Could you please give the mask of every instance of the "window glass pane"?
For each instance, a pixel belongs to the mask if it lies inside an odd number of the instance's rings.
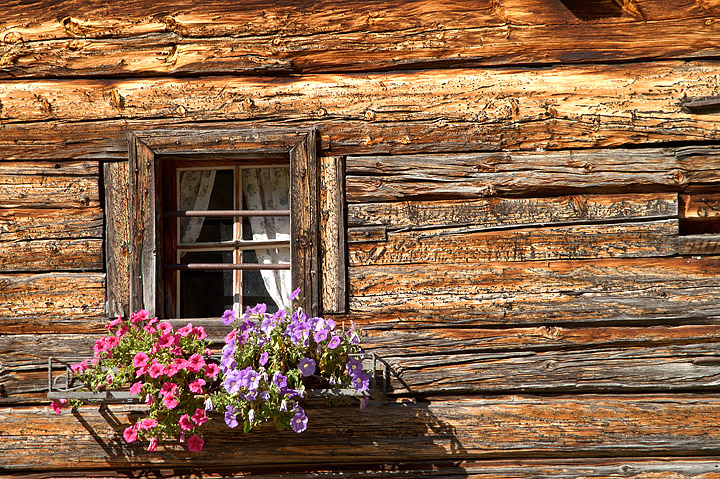
[[[234,210],[234,173],[232,169],[196,169],[196,170],[179,170],[179,201],[178,210]],[[212,218],[194,217],[192,218],[180,218],[180,240],[181,244],[228,241],[232,240],[233,230],[233,218]]]
[[[179,272],[180,284],[180,316],[185,318],[200,317],[214,317],[221,316],[226,309],[233,309],[233,304],[235,300],[233,292],[233,271],[206,271],[193,270]],[[232,252],[204,252],[189,252],[182,255],[181,264],[193,263],[232,263]]]

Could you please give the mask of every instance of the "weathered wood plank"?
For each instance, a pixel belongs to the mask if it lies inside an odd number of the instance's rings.
[[[720,235],[716,235],[709,234],[707,235],[694,235],[680,236],[678,239],[678,253],[682,255],[713,255],[720,254]]]
[[[95,479],[124,479],[132,472],[140,477],[151,476],[160,479],[178,479],[199,476],[209,479],[243,478],[268,479],[402,479],[423,477],[445,479],[536,479],[540,477],[559,479],[655,479],[659,477],[671,479],[717,479],[718,461],[713,457],[624,458],[592,459],[556,458],[500,460],[466,460],[450,459],[430,462],[422,461],[410,462],[394,461],[388,464],[335,467],[326,465],[315,467],[308,465],[287,471],[237,465],[230,467],[214,468],[192,463],[186,468],[180,467],[164,468],[160,465],[140,466],[131,472],[125,469],[105,470],[38,471],[27,473],[13,473],[12,479],[76,479],[80,477]]]
[[[681,98],[714,96],[714,79],[720,68],[711,61],[665,62],[634,64],[631,69],[624,65],[573,66],[542,69],[445,70],[347,75],[331,74],[284,78],[281,82],[271,77],[206,77],[198,79],[76,80],[47,80],[40,82],[7,82],[0,84],[1,118],[5,123],[53,120],[85,121],[115,119],[192,118],[197,121],[261,119],[275,122],[332,120],[378,122],[427,122],[433,124],[441,137],[459,124],[474,125],[467,140],[475,143],[474,150],[492,148],[554,149],[572,147],[615,146],[627,143],[649,143],[674,139],[686,141],[717,140],[720,134],[714,127],[715,115],[696,115],[684,111],[679,104]],[[414,134],[407,132],[396,136],[399,143],[413,143]],[[365,144],[384,140],[382,134],[378,137],[360,137]],[[123,99],[118,108],[110,99],[119,95]],[[354,130],[355,139],[362,133]]]
[[[475,227],[500,228],[523,226],[538,226],[559,223],[592,222],[649,218],[654,219],[676,217],[678,212],[678,202],[677,195],[669,193],[653,194],[615,195],[589,195],[552,198],[486,198],[471,200],[430,201],[413,201],[353,204],[348,204],[348,227],[382,225],[390,229],[441,227],[471,225]]]
[[[438,394],[468,392],[483,394],[514,393],[575,393],[626,392],[715,391],[720,383],[720,363],[702,364],[703,358],[720,358],[720,346],[717,342],[700,344],[655,346],[651,348],[630,347],[581,351],[572,350],[529,352],[429,354],[421,356],[403,357],[381,356],[392,368],[388,390],[394,394]],[[43,400],[47,391],[47,364],[35,363],[24,365],[6,365],[0,375],[0,404],[19,404]]]
[[[108,316],[130,315],[129,303],[130,297],[129,288],[130,280],[129,276],[130,230],[130,180],[127,162],[114,162],[104,164],[104,180],[106,223],[106,235],[105,248],[106,258],[107,312]]]
[[[718,328],[713,326],[686,326],[682,327],[626,328],[517,328],[493,331],[488,329],[395,331],[387,332],[369,331],[370,340],[362,343],[391,366],[390,391],[396,394],[441,394],[447,392],[504,393],[512,392],[565,393],[707,390],[714,390],[720,382],[720,363],[700,364],[703,359],[720,357]],[[95,337],[84,335],[36,335],[10,335],[0,339],[0,351],[3,357],[0,375],[0,404],[26,404],[45,400],[47,389],[47,357],[91,357],[93,341],[101,337],[99,332]]]
[[[103,213],[101,207],[88,207],[84,208],[66,208],[62,209],[40,208],[0,208],[0,242],[48,239],[102,238]]]
[[[372,402],[364,414],[355,412],[355,407],[328,407],[319,402],[307,408],[310,418],[308,431],[299,435],[266,427],[247,435],[229,429],[219,420],[209,426],[204,452],[190,455],[183,446],[161,446],[156,454],[145,454],[143,444],[125,445],[119,437],[131,418],[143,409],[138,406],[112,406],[103,412],[94,407],[82,407],[76,417],[66,412],[58,417],[46,407],[13,408],[0,410],[4,433],[0,438],[0,452],[12,470],[35,470],[136,467],[162,463],[165,467],[195,463],[205,466],[316,464],[368,464],[403,459],[408,461],[449,459],[533,457],[545,454],[592,457],[619,455],[699,455],[716,454],[720,437],[720,401],[712,396],[674,394],[670,395],[547,397],[502,396],[487,398],[440,398],[417,402],[397,401],[385,405]]]
[[[720,218],[720,194],[711,194],[683,195],[680,196],[681,206],[680,217],[689,220],[710,220]]]
[[[698,257],[643,258],[618,260],[515,263],[509,262],[486,262],[479,266],[425,265],[409,265],[365,268],[357,267],[350,268],[350,310],[357,314],[352,319],[375,328],[387,327],[398,328],[432,325],[450,327],[490,324],[534,324],[643,321],[694,321],[707,322],[719,316],[720,310],[716,301],[720,263],[717,257]]]
[[[627,191],[627,184],[633,184],[639,192],[649,187],[681,188],[691,183],[708,184],[720,181],[720,156],[715,156],[716,149],[684,149],[664,150],[660,149],[482,153],[459,155],[403,155],[379,157],[348,157],[347,162],[347,197],[349,202],[392,201],[411,198],[471,198],[521,193],[527,195],[548,191],[563,195],[579,190]]]
[[[252,73],[299,73],[333,71],[373,71],[397,68],[431,68],[439,65],[488,66],[523,64],[543,64],[645,60],[649,58],[679,59],[706,58],[720,53],[717,46],[720,36],[712,16],[613,25],[576,23],[572,29],[564,25],[499,25],[480,27],[466,23],[446,25],[447,15],[437,14],[436,21],[444,24],[402,30],[374,32],[369,28],[354,32],[332,31],[295,35],[280,34],[189,39],[174,32],[156,33],[121,39],[93,38],[8,43],[0,47],[0,78],[21,78],[71,76],[107,76]],[[661,36],[667,41],[656,43],[647,40],[652,35]]]
[[[57,175],[49,176],[0,173],[0,204],[5,208],[27,208],[31,207],[42,208],[95,208],[100,206],[98,176],[71,176]]]
[[[489,2],[471,6],[465,3],[445,0],[433,2],[417,0],[410,2],[381,0],[370,6],[339,0],[330,5],[315,1],[248,1],[242,8],[216,0],[208,0],[200,6],[192,0],[162,0],[149,5],[139,0],[128,0],[123,9],[114,5],[103,6],[81,1],[72,1],[50,7],[30,5],[10,4],[0,22],[0,30],[8,36],[5,42],[76,38],[113,38],[171,31],[189,37],[272,35],[277,34],[298,36],[305,34],[340,31],[392,32],[422,28],[460,26],[511,26],[559,24],[581,25],[589,19],[578,17],[578,7],[533,0],[511,0],[498,6]],[[697,3],[691,0],[674,1],[669,9],[667,0],[636,0],[631,7],[614,7],[610,1],[587,6],[585,13],[590,15],[599,9],[596,27],[611,24],[629,25],[639,20],[650,21],[695,18],[720,14],[714,2]]]
[[[696,361],[706,357],[717,358],[720,348],[715,342],[698,345],[671,345],[648,348],[629,348],[580,351],[524,352],[453,354],[398,358],[384,357],[395,371],[390,380],[391,390],[396,393],[437,394],[448,392],[504,393],[517,392],[548,393],[626,392],[643,391],[699,390],[714,391],[720,383],[720,364],[700,364]]]
[[[440,263],[457,265],[495,261],[528,261],[597,258],[622,258],[668,256],[677,254],[678,220],[661,220],[661,221],[599,225],[580,225],[532,228],[504,231],[479,231],[472,227],[435,229],[426,231],[401,231],[389,232],[387,241],[349,244],[349,262],[351,266],[403,264],[425,264]]]
[[[103,253],[103,238],[84,238],[82,239],[44,239],[32,240],[0,241],[0,272],[61,271],[99,271],[104,268]]]
[[[154,7],[136,7],[146,15],[132,15],[132,6],[121,12],[99,12],[81,3],[74,10],[56,9],[63,12],[48,19],[44,11],[35,18],[24,10],[23,23],[10,12],[0,25],[5,42],[0,48],[0,75],[16,78],[68,75],[106,75],[256,72],[265,70],[302,72],[329,70],[357,71],[442,65],[489,65],[632,60],[652,58],[676,58],[707,57],[718,54],[717,10],[690,2],[635,2],[631,11],[607,1],[617,11],[598,22],[588,23],[559,3],[527,1],[504,2],[501,6],[488,1],[471,7],[455,0],[402,2],[385,0],[369,8],[344,2],[291,4],[276,2],[252,2],[243,10],[211,3],[201,10],[194,4]],[[652,42],[649,38],[661,38],[665,41]]]
[[[454,153],[504,149],[521,150],[545,147],[547,138],[547,127],[532,129],[535,123],[521,126],[526,131],[510,134],[518,126],[504,122],[480,125],[472,122],[400,121],[379,123],[366,120],[341,120],[317,118],[294,122],[293,128],[319,127],[319,145],[324,152],[336,155],[347,154],[362,155],[383,154]],[[163,128],[183,129],[216,128],[216,124],[205,122],[190,123],[187,118],[165,117],[139,120],[107,120],[80,123],[49,121],[32,122],[20,124],[0,123],[0,147],[6,160],[79,159],[84,160],[127,161],[127,132]],[[606,149],[596,151],[602,158],[611,155],[637,162],[638,171],[624,169],[616,183],[601,186],[603,191],[627,192],[619,189],[629,182],[638,185],[639,191],[666,191],[680,187],[689,192],[697,185],[718,183],[720,176],[717,166],[718,149],[704,146],[692,148],[644,148],[640,150]],[[585,133],[579,136],[568,135],[553,145],[558,148],[606,148],[626,144],[641,144],[645,146],[664,141],[702,140],[707,133],[700,130],[689,137],[684,135],[685,129],[668,129],[652,140],[645,138],[641,141],[624,133],[617,136],[610,132],[591,141]],[[251,120],[224,123],[223,128],[256,128],[277,127],[283,120],[258,118]],[[664,165],[661,172],[648,168],[647,161]],[[569,150],[557,167],[572,162]],[[583,186],[592,188],[591,178],[584,174]],[[653,158],[642,160],[641,152],[648,152]],[[473,196],[489,189],[470,190]],[[582,163],[575,172],[582,173]],[[556,152],[546,151],[550,158]],[[573,156],[584,151],[572,151]],[[526,153],[518,150],[513,155]]]
[[[0,274],[0,333],[83,332],[98,326],[104,318],[105,288],[105,275],[101,273],[47,273],[43,274]]]
[[[321,244],[320,252],[321,270],[321,289],[322,313],[345,313],[347,309],[347,285],[345,199],[344,190],[344,157],[319,157],[319,164],[320,175],[318,192],[319,196],[319,237]]]

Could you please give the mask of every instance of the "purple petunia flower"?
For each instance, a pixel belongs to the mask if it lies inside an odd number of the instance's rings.
[[[226,412],[224,416],[225,423],[226,423],[228,427],[233,428],[234,428],[239,424],[235,415],[229,412]]]
[[[289,300],[292,301],[298,298],[300,292],[300,288],[298,288],[292,292],[289,297]]]
[[[223,386],[229,394],[233,394],[239,392],[241,385],[240,381],[241,379],[241,372],[236,370],[230,370],[227,374],[225,381],[223,381]]]
[[[308,377],[315,373],[316,369],[316,365],[315,361],[311,358],[304,358],[300,360],[298,368],[304,377]]]
[[[355,358],[351,358],[348,362],[346,366],[346,368],[351,377],[355,377],[357,374],[362,372],[362,363],[356,359]]]
[[[330,340],[328,344],[329,349],[334,349],[338,347],[339,346],[341,342],[341,338],[338,336],[333,335]]]
[[[302,408],[298,407],[295,411],[295,413],[291,420],[290,424],[292,429],[297,433],[301,433],[307,429],[307,425],[308,419],[304,412]]]
[[[327,338],[328,334],[328,330],[322,329],[320,330],[315,332],[314,336],[315,342],[319,343],[323,341]]]
[[[236,314],[234,311],[230,310],[226,310],[223,314],[221,319],[225,325],[230,325],[236,318]]]
[[[259,360],[259,364],[264,367],[267,362],[269,357],[269,353],[267,352],[263,352],[260,356]]]
[[[287,387],[287,377],[282,374],[281,372],[277,371],[276,371],[273,377],[273,382],[277,387],[281,389]]]

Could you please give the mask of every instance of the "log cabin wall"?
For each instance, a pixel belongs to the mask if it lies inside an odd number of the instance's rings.
[[[232,7],[213,0],[95,2],[71,0],[62,3],[5,1],[0,10],[0,472],[5,477],[327,477],[580,478],[629,477],[708,478],[720,476],[720,328],[720,128],[720,3],[713,1],[430,0],[357,2],[249,1]],[[203,453],[192,454],[179,444],[151,453],[119,437],[141,406],[85,406],[57,417],[47,408],[46,358],[90,351],[108,316],[106,288],[127,264],[108,264],[107,247],[129,252],[122,238],[107,239],[106,229],[127,227],[110,206],[128,191],[105,187],[127,179],[128,131],[209,128],[221,123],[239,128],[284,127],[317,128],[320,158],[343,165],[346,227],[334,233],[346,242],[348,312],[335,319],[356,322],[366,330],[366,346],[393,365],[388,404],[373,401],[363,414],[352,407],[312,407],[309,432],[299,435],[264,429],[245,435],[218,425],[211,430]]]

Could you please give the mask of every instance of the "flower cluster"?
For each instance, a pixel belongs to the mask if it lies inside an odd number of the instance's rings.
[[[171,323],[149,317],[148,311],[142,310],[132,314],[128,323],[120,317],[107,324],[108,335],[98,340],[94,347],[94,357],[71,366],[74,373],[90,390],[99,391],[128,386],[131,395],[136,395],[149,406],[148,415],[126,428],[123,435],[126,442],[130,443],[140,439],[150,440],[148,450],[154,451],[160,439],[176,436],[182,443],[186,437],[190,451],[202,451],[203,440],[198,428],[209,421],[204,407],[208,389],[220,381],[220,370],[218,364],[212,361],[206,333],[202,327],[196,327],[191,324],[174,331]],[[54,402],[50,404],[57,413],[63,404]]]
[[[222,319],[225,324],[234,327],[226,337],[220,364],[224,379],[221,390],[211,397],[215,406],[224,407],[224,418],[228,426],[233,428],[242,423],[246,432],[263,422],[272,420],[279,429],[291,429],[299,433],[307,429],[308,419],[299,401],[305,397],[307,386],[322,386],[335,388],[352,387],[360,393],[369,389],[369,376],[363,372],[361,363],[350,355],[363,352],[359,345],[359,336],[354,327],[345,330],[332,320],[317,317],[309,318],[297,304],[298,289],[289,297],[293,307],[289,311],[281,310],[275,313],[268,313],[265,304],[259,304],[253,308],[248,308],[243,316],[237,317],[233,311],[226,311]]]
[[[353,388],[362,395],[361,409],[367,404],[370,379],[355,356],[362,353],[359,336],[354,325],[348,329],[338,326],[333,320],[307,316],[297,302],[297,289],[290,297],[291,309],[270,314],[263,303],[249,309],[240,317],[228,309],[222,317],[223,323],[233,329],[227,334],[219,361],[212,357],[204,328],[190,324],[175,331],[170,323],[153,318],[144,310],[132,314],[128,323],[120,317],[107,324],[108,335],[95,342],[94,357],[72,366],[73,373],[90,389],[96,391],[129,386],[129,391],[149,406],[148,414],[125,429],[123,436],[128,444],[139,439],[149,440],[148,451],[154,451],[161,439],[178,438],[180,442],[186,442],[190,451],[201,451],[204,443],[201,427],[209,421],[212,410],[220,413],[229,427],[234,428],[243,423],[245,433],[264,421],[273,421],[278,429],[291,429],[299,433],[306,430],[309,421],[301,404],[308,387],[337,388]],[[52,409],[59,414],[65,400],[51,402]]]

